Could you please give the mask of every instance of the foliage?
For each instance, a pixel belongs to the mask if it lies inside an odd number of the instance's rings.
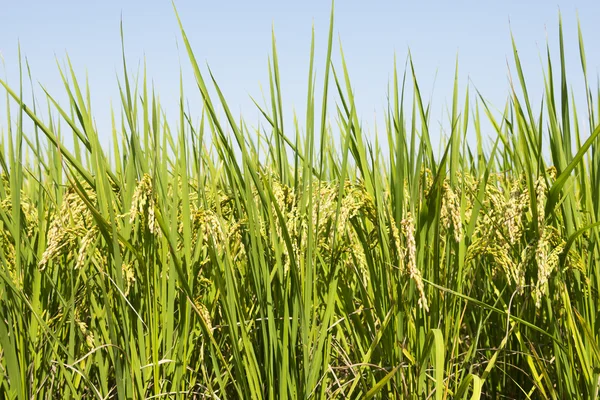
[[[194,124],[184,106],[183,84],[178,126],[168,126],[158,98],[149,93],[145,73],[141,83],[131,79],[125,62],[121,87],[121,126],[113,119],[113,146],[109,156],[100,143],[86,87],[80,85],[73,70],[60,70],[70,102],[65,109],[46,92],[50,112],[45,122],[40,111],[23,104],[22,95],[2,80],[8,99],[19,106],[16,117],[7,109],[8,128],[0,147],[0,396],[9,399],[48,398],[436,398],[597,398],[600,389],[598,228],[600,212],[599,110],[588,87],[584,124],[568,92],[561,27],[558,96],[549,53],[543,109],[534,115],[516,49],[514,53],[520,86],[514,88],[500,117],[480,95],[473,99],[468,88],[461,106],[455,84],[449,122],[452,128],[441,156],[436,158],[431,144],[429,105],[423,102],[412,63],[400,80],[396,72],[386,116],[387,147],[369,144],[360,125],[346,65],[331,64],[333,23],[332,13],[320,111],[315,108],[314,36],[310,59],[305,132],[284,126],[275,40],[270,68],[270,106],[260,107],[269,129],[255,131],[233,117],[215,79],[210,75],[212,97],[182,27],[182,35],[204,103],[201,122]],[[496,130],[490,151],[483,151],[482,117]],[[336,128],[328,126],[330,85],[337,91]],[[579,41],[582,69],[587,81],[583,40]],[[476,133],[474,146],[465,139],[469,129]],[[26,130],[25,118],[33,122],[34,130]],[[63,144],[72,133],[73,146]]]

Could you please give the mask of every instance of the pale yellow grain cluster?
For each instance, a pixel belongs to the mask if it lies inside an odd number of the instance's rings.
[[[456,242],[461,242],[463,235],[463,227],[460,203],[460,199],[451,187],[448,180],[446,180],[443,185],[442,203],[440,219],[445,230],[452,228],[453,235]]]
[[[23,277],[19,276],[15,267],[16,259],[16,247],[15,240],[10,229],[1,218],[0,221],[0,263],[8,267],[8,274],[17,288],[22,287],[22,281]],[[38,231],[38,214],[36,206],[25,192],[21,189],[20,196],[19,212],[21,219],[20,223],[21,229],[21,240],[32,240]],[[2,174],[0,177],[5,194],[4,200],[0,201],[0,212],[7,216],[12,216],[13,210],[9,178],[6,174]]]
[[[499,174],[491,176],[485,190],[484,199],[473,235],[467,251],[466,262],[480,262],[485,259],[491,260],[495,267],[494,274],[503,273],[508,281],[522,291],[528,286],[538,308],[541,306],[541,301],[548,293],[548,285],[550,278],[559,266],[566,243],[559,228],[548,224],[546,220],[546,203],[548,188],[547,179],[553,180],[556,176],[556,170],[552,167],[534,181],[534,199],[530,197],[524,179],[508,179]],[[565,268],[582,269],[584,264],[579,254],[572,249],[564,256]],[[530,206],[533,200],[536,205],[534,214]],[[537,277],[526,282],[526,275]]]
[[[293,256],[298,264],[307,252],[309,230],[312,230],[312,236],[317,248],[322,250],[321,255],[326,261],[334,257],[338,262],[342,262],[349,266],[354,266],[361,270],[366,268],[364,252],[350,222],[359,215],[363,215],[371,222],[375,221],[375,210],[372,198],[361,183],[355,183],[345,182],[341,192],[339,182],[314,182],[310,188],[310,210],[302,211],[299,202],[300,196],[296,195],[293,189],[274,180],[271,182],[276,203],[284,219],[286,229],[292,241]],[[285,272],[289,270],[292,257],[288,253],[288,249],[284,245],[283,250]],[[276,237],[282,240],[282,225],[278,222],[275,227]],[[309,204],[305,204],[305,208],[309,208]]]
[[[517,244],[523,236],[525,211],[529,203],[529,196],[520,179],[507,179],[499,174],[490,176],[485,193],[469,248],[467,250],[467,263],[482,258],[490,258],[495,266],[494,270],[496,274],[503,272],[509,282],[514,284],[521,289],[525,284],[525,264],[520,262],[520,254],[517,250]]]
[[[551,275],[558,267],[559,261],[565,245],[565,241],[561,238],[560,233],[555,227],[547,225],[545,215],[547,192],[547,186],[545,176],[540,176],[535,183],[536,189],[536,193],[538,236],[535,251],[535,259],[537,266],[537,281],[531,283],[534,288],[533,294],[538,308],[541,306],[541,302],[544,296],[548,294],[548,282]],[[552,178],[557,172],[551,170],[547,172]]]
[[[130,263],[123,263],[122,266],[122,272],[125,283],[125,288],[124,292],[125,296],[129,295],[130,289],[132,288],[136,281],[135,271],[133,262],[128,262]]]
[[[81,268],[85,257],[97,236],[96,224],[94,222],[92,214],[80,195],[75,189],[69,188],[64,195],[61,206],[52,217],[47,239],[47,246],[39,263],[40,268],[45,268],[50,261],[64,257],[63,262],[69,262],[76,257],[76,265]],[[93,191],[87,188],[86,193],[91,202],[95,202],[96,197]]]
[[[425,295],[423,282],[421,273],[417,266],[416,253],[415,228],[413,219],[411,214],[407,213],[406,217],[403,219],[401,224],[406,241],[406,248],[405,252],[406,264],[406,270],[410,277],[414,282],[417,288],[419,294],[419,298],[418,302],[419,306],[428,311],[428,303]]]
[[[147,226],[149,232],[156,235],[160,235],[160,230],[155,217],[155,209],[156,205],[155,196],[153,190],[152,179],[149,174],[145,174],[137,185],[133,195],[131,207],[129,214],[130,218],[129,221],[133,224],[139,216],[143,226]]]

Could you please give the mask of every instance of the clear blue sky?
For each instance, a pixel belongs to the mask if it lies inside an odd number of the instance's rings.
[[[600,14],[600,2],[596,1],[395,1],[340,1],[336,3],[335,34],[341,38],[351,75],[361,117],[368,129],[373,130],[374,121],[381,125],[388,81],[392,77],[394,52],[401,68],[410,47],[422,89],[434,102],[433,122],[442,121],[443,108],[451,101],[455,56],[459,55],[459,69],[462,94],[468,79],[498,107],[502,107],[508,91],[507,59],[511,60],[510,29],[514,33],[532,94],[539,99],[542,93],[541,58],[545,55],[546,37],[558,58],[558,11],[562,12],[567,50],[567,64],[573,89],[578,92],[582,83],[577,43],[577,11],[583,28],[590,74],[596,78],[600,64],[600,26],[595,20]],[[31,66],[33,77],[60,99],[65,99],[54,57],[62,61],[67,51],[81,79],[88,73],[97,123],[103,134],[107,135],[110,100],[117,106],[119,101],[116,77],[121,65],[119,23],[123,17],[128,63],[133,68],[146,57],[148,71],[168,113],[177,109],[179,69],[181,65],[186,77],[186,91],[195,107],[199,105],[198,96],[178,30],[171,2],[166,0],[106,0],[102,1],[48,0],[7,1],[0,8],[0,52],[4,58],[9,84],[18,89],[18,41]],[[330,2],[310,0],[299,2],[266,0],[244,1],[205,1],[177,0],[176,4],[198,59],[209,63],[233,109],[244,114],[251,122],[258,120],[258,114],[249,99],[249,94],[261,99],[261,84],[268,95],[267,58],[271,51],[271,26],[275,27],[281,69],[286,117],[295,109],[301,114],[304,110],[311,26],[315,25],[317,45],[317,72],[322,74],[330,6]],[[5,112],[0,114],[0,126],[5,125]]]

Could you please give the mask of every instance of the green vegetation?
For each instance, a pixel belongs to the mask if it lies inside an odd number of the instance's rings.
[[[331,64],[333,12],[322,89],[316,88],[312,50],[303,127],[284,125],[275,41],[270,68],[270,103],[261,109],[269,129],[254,129],[232,115],[214,79],[201,73],[182,28],[182,36],[205,104],[199,124],[186,112],[183,85],[177,126],[167,124],[159,99],[148,90],[146,78],[132,79],[125,64],[120,83],[122,106],[113,119],[113,148],[101,148],[86,86],[79,83],[70,65],[61,72],[70,103],[62,106],[47,92],[48,111],[22,103],[22,93],[0,80],[13,107],[6,110],[7,127],[0,146],[0,396],[7,399],[54,398],[213,398],[217,399],[394,398],[445,399],[513,398],[569,399],[597,398],[600,387],[599,310],[600,142],[600,109],[589,87],[586,105],[577,107],[568,90],[561,27],[559,67],[552,66],[548,52],[543,108],[532,109],[515,47],[516,78],[502,113],[495,113],[479,93],[467,90],[462,100],[455,85],[449,117],[450,134],[441,154],[435,155],[430,138],[429,105],[422,100],[411,58],[404,76],[395,73],[386,116],[386,146],[368,143],[361,128],[346,66]],[[496,137],[484,143],[482,125],[490,123]],[[584,47],[580,39],[581,66],[587,81]],[[476,143],[466,143],[467,132],[474,132]],[[335,99],[336,109],[327,109],[328,98]],[[318,92],[324,106],[314,107]]]

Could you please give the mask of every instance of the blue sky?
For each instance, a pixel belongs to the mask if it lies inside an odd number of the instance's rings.
[[[393,58],[396,53],[401,70],[410,47],[422,91],[433,100],[433,123],[443,123],[444,106],[451,101],[455,59],[458,53],[461,95],[469,81],[497,106],[502,108],[508,92],[507,59],[512,66],[511,29],[516,39],[533,99],[541,99],[543,82],[541,71],[547,37],[558,60],[558,11],[562,12],[567,50],[567,66],[574,92],[579,93],[582,85],[577,36],[577,11],[581,22],[586,45],[589,73],[595,78],[600,70],[600,26],[593,21],[600,13],[600,1],[428,1],[336,1],[335,34],[342,41],[361,118],[367,128],[372,132],[376,121],[381,125],[388,82],[393,74]],[[13,87],[18,88],[18,41],[31,66],[34,82],[39,82],[58,98],[65,100],[55,59],[64,62],[67,51],[80,78],[89,76],[94,111],[101,134],[107,137],[110,101],[118,107],[119,99],[116,78],[121,66],[119,22],[123,18],[128,64],[134,68],[146,58],[149,74],[167,112],[177,110],[180,65],[185,75],[186,91],[197,117],[200,113],[199,98],[178,30],[171,2],[166,0],[107,0],[101,1],[32,0],[25,2],[7,1],[0,9],[0,53],[4,59],[6,71],[2,73]],[[329,1],[205,1],[177,0],[176,4],[197,57],[210,65],[234,111],[242,113],[251,122],[258,120],[258,114],[248,95],[261,99],[261,86],[268,95],[267,58],[271,51],[271,26],[276,33],[287,121],[294,109],[302,116],[305,102],[311,28],[314,22],[317,45],[317,72],[322,74],[330,7]],[[0,113],[0,126],[6,125],[5,113]],[[4,93],[0,105],[4,108]]]

